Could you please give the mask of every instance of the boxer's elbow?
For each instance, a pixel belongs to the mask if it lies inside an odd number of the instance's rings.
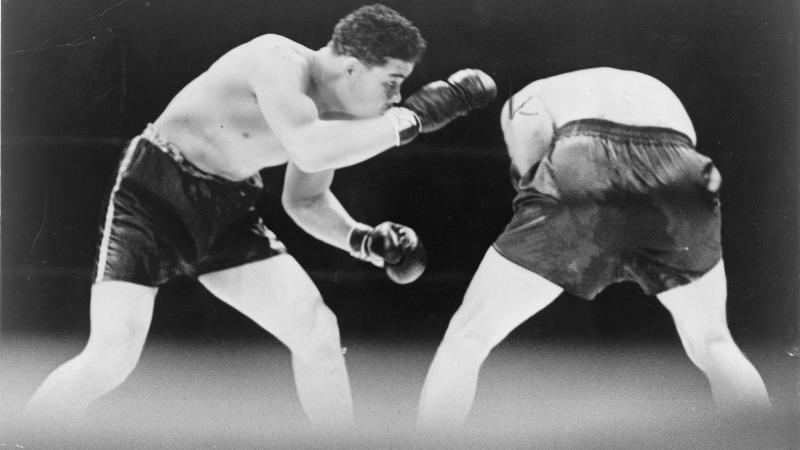
[[[281,201],[283,207],[289,217],[296,222],[302,222],[303,218],[308,216],[309,211],[314,210],[318,199],[316,196],[308,197],[302,197],[295,194],[284,191]]]
[[[291,197],[283,196],[282,201],[284,209],[291,220],[301,228],[307,232],[315,234],[314,230],[317,230],[324,221],[326,206],[322,195],[310,197]]]
[[[333,142],[331,139],[326,138],[319,133],[311,130],[295,139],[291,139],[284,141],[284,147],[288,157],[301,171],[308,173],[313,173],[332,168],[330,155],[334,153],[332,150]]]
[[[316,173],[330,168],[325,159],[315,152],[316,149],[310,147],[306,149],[296,151],[293,155],[291,152],[289,157],[294,164],[302,171],[308,173]]]

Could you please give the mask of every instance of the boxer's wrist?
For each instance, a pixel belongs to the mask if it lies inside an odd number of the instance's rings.
[[[396,146],[404,145],[411,141],[418,136],[421,131],[421,120],[417,114],[409,109],[404,107],[392,107],[383,115],[390,121],[394,128],[397,137]]]
[[[356,223],[350,230],[347,238],[350,251],[350,255],[357,259],[369,262],[379,267],[383,267],[383,258],[372,254],[369,248],[369,243],[370,237],[374,230],[371,226],[361,223]]]

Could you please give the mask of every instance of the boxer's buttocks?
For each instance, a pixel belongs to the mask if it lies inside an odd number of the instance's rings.
[[[688,137],[671,129],[652,127],[634,127],[596,119],[571,122],[556,130],[552,148],[539,164],[526,173],[516,173],[513,181],[518,193],[514,201],[514,216],[493,247],[506,258],[546,278],[574,295],[591,299],[607,285],[624,280],[636,281],[647,294],[657,294],[678,286],[690,283],[710,270],[721,259],[719,190],[720,177],[711,160],[695,151]]]

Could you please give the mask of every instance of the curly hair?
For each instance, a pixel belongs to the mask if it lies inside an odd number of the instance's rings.
[[[329,44],[335,54],[352,56],[371,66],[383,66],[389,58],[416,63],[421,59],[426,47],[426,42],[418,29],[407,19],[394,10],[381,4],[374,4],[361,7],[344,17],[336,24],[331,40]]]

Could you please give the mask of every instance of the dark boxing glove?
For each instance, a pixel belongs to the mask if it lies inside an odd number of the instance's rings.
[[[403,106],[414,112],[420,119],[420,133],[427,133],[438,130],[457,118],[465,115],[473,110],[482,108],[489,104],[497,95],[497,88],[495,82],[488,74],[476,69],[463,69],[453,74],[445,81],[434,81],[424,86],[405,100]]]
[[[496,97],[497,89],[495,82],[489,75],[477,69],[463,69],[453,74],[445,81],[435,81],[426,85],[406,99],[401,107],[391,108],[385,115],[392,121],[398,136],[398,145],[402,145],[411,141],[420,133],[429,133],[440,129],[457,118],[465,115],[471,111],[486,106]]]
[[[351,230],[349,237],[349,244],[354,257],[367,261],[384,268],[389,278],[396,283],[405,284],[413,282],[424,272],[426,263],[426,253],[424,247],[416,234],[410,227],[390,222],[385,222],[373,228],[360,223]]]

